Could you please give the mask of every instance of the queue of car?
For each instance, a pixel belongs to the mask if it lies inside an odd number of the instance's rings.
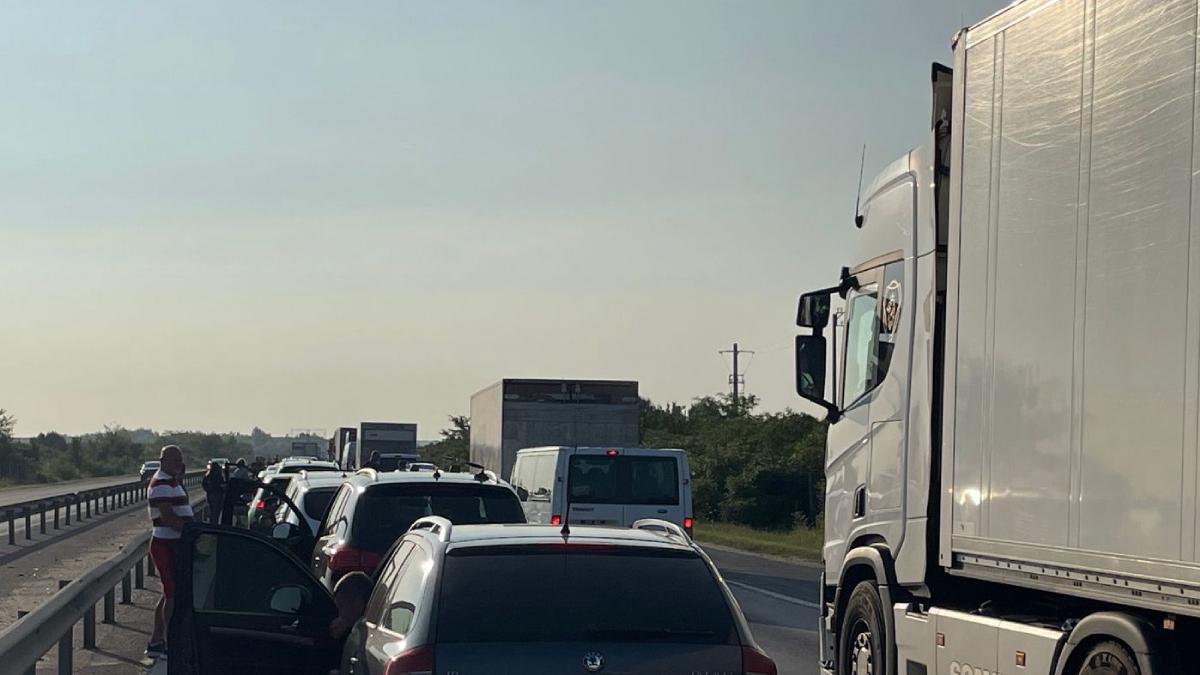
[[[537,448],[520,451],[511,484],[478,467],[461,474],[411,462],[405,470],[343,472],[316,465],[284,473],[282,465],[260,484],[259,531],[194,523],[186,529],[177,566],[180,592],[171,624],[169,672],[205,675],[212,673],[346,673],[380,675],[451,673],[728,673],[774,675],[776,666],[755,644],[736,600],[703,550],[691,540],[691,495],[686,453],[670,450],[582,448]],[[329,627],[339,612],[332,593],[340,579],[354,571],[371,575],[375,588],[345,640],[332,638]]]

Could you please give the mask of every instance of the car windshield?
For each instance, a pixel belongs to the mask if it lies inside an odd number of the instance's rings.
[[[679,505],[679,475],[677,458],[669,456],[641,456],[573,455],[570,460],[570,496],[573,503],[596,504],[613,503],[643,505]]]
[[[557,544],[545,546],[474,547],[450,551],[446,558],[438,607],[437,634],[439,643],[566,642],[656,642],[702,644],[736,644],[738,639],[730,608],[707,564],[694,552]]]
[[[418,482],[377,485],[370,488],[361,496],[354,512],[351,537],[355,547],[373,551],[383,552],[419,518],[430,515],[443,516],[457,524],[512,523],[525,523],[525,516],[517,497],[510,489],[495,485],[425,482]]]

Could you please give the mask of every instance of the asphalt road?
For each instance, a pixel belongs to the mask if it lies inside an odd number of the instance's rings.
[[[705,549],[721,571],[742,608],[757,642],[777,664],[780,675],[818,675],[818,645],[816,628],[819,615],[818,598],[819,568],[813,565],[786,562],[709,546]]]
[[[50,497],[66,493],[83,491],[127,483],[138,479],[138,475],[125,475],[100,478],[93,478],[57,483],[51,483],[17,486],[0,490],[0,509],[7,505]]]

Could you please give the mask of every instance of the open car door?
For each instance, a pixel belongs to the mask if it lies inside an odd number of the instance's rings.
[[[342,644],[330,636],[330,622],[337,614],[331,595],[301,561],[274,541],[244,529],[193,523],[185,527],[173,566],[176,584],[174,609],[168,634],[168,672],[172,675],[218,675],[239,673],[325,675],[339,665]]]

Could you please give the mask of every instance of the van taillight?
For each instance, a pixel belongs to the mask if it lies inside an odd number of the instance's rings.
[[[683,527],[690,537],[691,533],[692,535],[694,522],[692,517],[685,517],[683,521]]]
[[[561,515],[552,515],[550,519],[550,524],[556,526],[561,524]]]
[[[773,660],[756,648],[748,645],[742,645],[742,667],[743,675],[777,675],[777,668]]]
[[[343,546],[334,549],[329,557],[327,565],[331,572],[339,576],[343,574],[355,571],[360,571],[371,574],[382,560],[381,555],[367,551],[363,551]]]
[[[401,653],[391,658],[387,663],[383,675],[431,675],[434,671],[434,648],[430,645],[423,645]]]

